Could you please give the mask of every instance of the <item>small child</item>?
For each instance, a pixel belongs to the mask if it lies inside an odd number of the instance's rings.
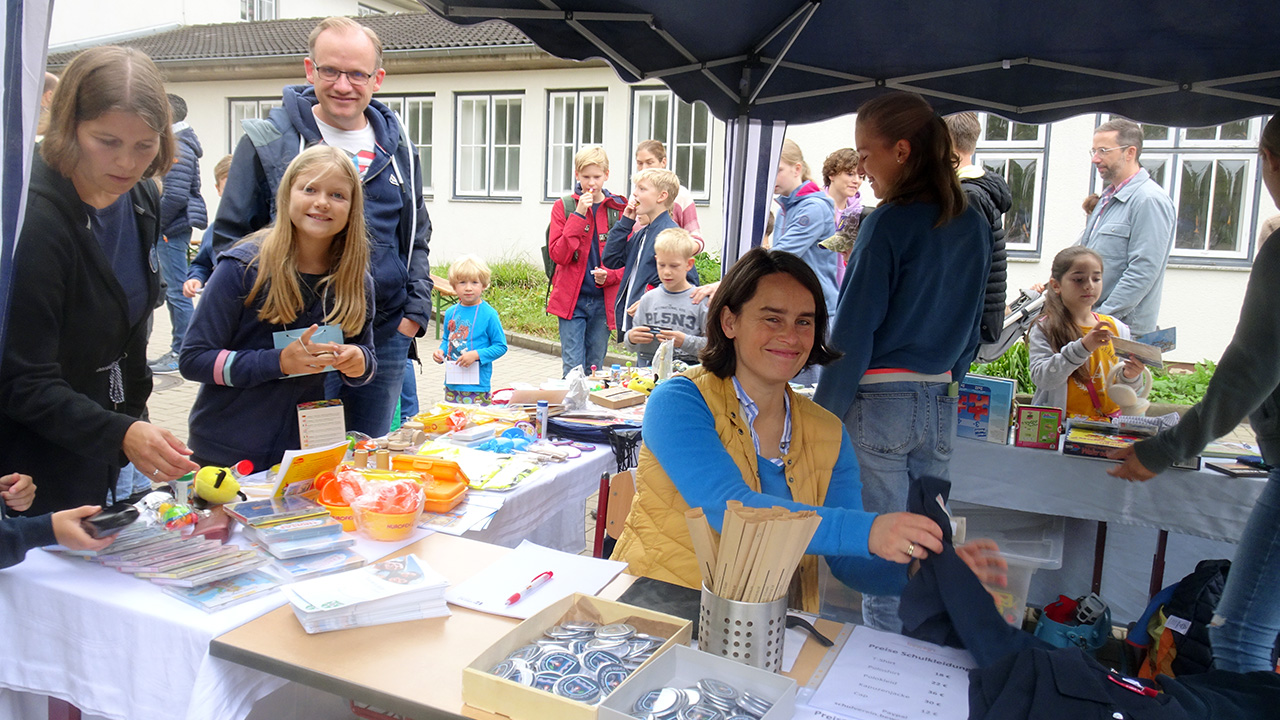
[[[199,249],[188,270],[187,278],[182,287],[183,294],[188,298],[193,298],[202,291],[212,272],[215,259],[212,255],[213,237],[213,226],[211,223],[203,235]],[[229,154],[222,157],[214,167],[215,189],[220,198],[226,185],[233,156]]]
[[[1113,335],[1128,340],[1131,336],[1128,326],[1112,317],[1093,312],[1092,307],[1102,289],[1103,263],[1098,253],[1082,246],[1072,246],[1058,253],[1053,260],[1043,314],[1031,328],[1028,338],[1031,376],[1037,387],[1032,404],[1062,408],[1068,416],[1104,419],[1120,414],[1120,407],[1107,393],[1107,386],[1114,383],[1132,388],[1138,396],[1150,388],[1150,376],[1140,361],[1132,358],[1120,360],[1110,342]]]
[[[256,469],[267,469],[288,450],[300,447],[297,404],[326,399],[326,381],[322,373],[330,369],[340,373],[342,382],[355,386],[369,382],[376,368],[372,329],[374,311],[373,284],[368,272],[369,249],[364,220],[364,193],[355,166],[341,149],[320,144],[299,154],[286,168],[276,197],[277,221],[230,248],[216,265],[192,320],[180,357],[180,369],[184,378],[203,383],[190,415],[190,446],[199,465],[227,466],[248,458]]]
[[[621,288],[617,295],[614,309],[616,326],[621,341],[632,326],[630,315],[634,312],[633,307],[648,290],[660,284],[653,249],[657,237],[662,231],[679,227],[669,213],[680,187],[678,176],[673,172],[662,169],[646,169],[635,174],[632,179],[634,187],[632,200],[627,204],[622,217],[610,230],[604,251],[603,266],[609,269],[623,269]],[[636,228],[636,219],[638,215],[649,219],[648,225]],[[698,279],[697,272],[691,268],[688,273],[690,282],[696,286]]]
[[[687,273],[694,265],[699,246],[688,231],[673,227],[660,233],[655,242],[655,261],[661,285],[647,292],[641,299],[634,317],[635,326],[627,334],[627,346],[638,353],[638,366],[649,366],[660,342],[672,338],[676,350],[675,357],[691,364],[697,364],[699,354],[706,342],[704,331],[709,303],[705,299],[695,304],[691,298],[694,287],[688,280]]]
[[[579,193],[558,200],[553,204],[548,235],[547,254],[556,265],[546,310],[559,319],[563,377],[578,365],[589,373],[592,366],[603,367],[610,334],[615,322],[613,308],[622,274],[621,269],[609,270],[602,266],[601,259],[609,229],[620,217],[627,204],[626,199],[610,193],[603,187],[609,176],[609,159],[601,147],[590,147],[580,151],[574,156],[575,176]]]
[[[433,354],[434,362],[442,364],[449,361],[450,367],[446,369],[445,398],[447,402],[465,404],[489,404],[493,362],[509,350],[498,313],[482,297],[490,282],[491,270],[484,261],[474,255],[462,255],[449,266],[448,279],[458,296],[458,303],[448,309],[444,317],[445,332],[440,346]],[[462,382],[450,380],[459,376],[461,368],[467,368],[479,363],[477,382]]]

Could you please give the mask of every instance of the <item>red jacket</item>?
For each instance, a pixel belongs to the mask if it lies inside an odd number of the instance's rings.
[[[588,268],[589,250],[587,243],[592,240],[592,224],[588,218],[574,212],[566,218],[562,197],[553,203],[548,244],[550,257],[556,266],[546,312],[564,319],[571,319],[585,276],[592,268]],[[620,213],[625,207],[626,199],[606,193],[606,199],[593,207],[595,218],[594,240],[598,243],[598,251],[602,256],[609,227],[607,207],[611,207]],[[603,289],[606,310],[613,308],[624,269],[608,269]],[[615,330],[614,313],[607,311],[609,330]]]

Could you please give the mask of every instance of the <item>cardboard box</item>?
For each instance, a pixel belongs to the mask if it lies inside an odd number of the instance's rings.
[[[744,690],[774,704],[760,720],[786,720],[793,717],[797,686],[793,679],[681,645],[653,659],[635,673],[600,705],[599,720],[631,720],[635,701],[650,691],[666,687],[689,688],[705,677],[723,681],[740,691]]]
[[[648,397],[644,394],[624,387],[612,387],[590,393],[589,397],[591,401],[601,406],[611,409],[620,409],[644,403]]]
[[[547,401],[549,405],[558,405],[563,403],[568,390],[522,389],[517,389],[512,391],[511,397],[507,404],[516,405],[534,405],[541,400]]]
[[[687,645],[691,638],[691,623],[681,618],[581,594],[575,594],[550,606],[526,620],[483,652],[463,670],[462,697],[468,706],[518,720],[595,720],[599,705],[587,705],[492,675],[488,671],[508,657],[511,653],[541,637],[546,629],[566,621],[594,621],[602,624],[627,623],[644,633],[669,639],[641,666],[642,670],[676,645]],[[622,691],[639,674],[640,669],[616,688],[614,695]]]

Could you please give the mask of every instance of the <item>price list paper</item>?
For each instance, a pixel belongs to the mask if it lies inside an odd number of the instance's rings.
[[[977,665],[968,651],[944,647],[860,626],[855,628],[836,658],[822,683],[804,706],[797,706],[796,718],[819,720],[908,720],[918,718],[929,720],[965,720],[968,716],[968,671]]]

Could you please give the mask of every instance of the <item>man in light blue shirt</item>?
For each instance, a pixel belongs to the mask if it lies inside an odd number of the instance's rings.
[[[1175,209],[1169,195],[1138,163],[1143,140],[1140,125],[1118,117],[1101,125],[1095,131],[1091,153],[1092,162],[1106,185],[1097,205],[1089,217],[1079,243],[1099,253],[1103,261],[1103,289],[1094,306],[1099,313],[1111,315],[1128,325],[1135,336],[1156,330],[1165,270],[1174,240]]]

